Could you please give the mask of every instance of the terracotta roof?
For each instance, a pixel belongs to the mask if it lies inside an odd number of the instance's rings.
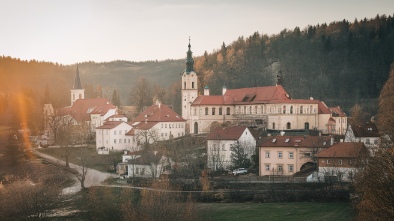
[[[192,105],[230,105],[234,104],[234,101],[232,97],[230,96],[215,95],[211,96],[206,96],[200,95],[202,96],[198,96],[194,101]]]
[[[282,136],[278,135],[278,136],[273,137],[263,142],[258,146],[263,147],[298,147],[317,148],[321,148],[330,147],[331,137],[327,136]]]
[[[108,119],[117,118],[124,118],[127,116],[121,115],[113,115],[109,117],[108,118]]]
[[[135,135],[135,131],[134,128],[132,129],[128,132],[124,135],[133,136]]]
[[[121,121],[106,121],[102,126],[95,128],[98,129],[110,129],[114,128],[120,124],[125,122]]]
[[[132,124],[132,125],[134,129],[144,130],[148,130],[152,128],[154,126],[160,122],[140,122],[136,124]]]
[[[343,112],[339,106],[335,107],[329,107],[329,109],[331,112],[333,117],[347,117],[347,115]]]
[[[361,125],[357,125],[351,124],[351,127],[356,138],[357,137],[380,137],[380,134],[375,123],[369,122],[367,122]]]
[[[237,126],[233,127],[218,127],[208,134],[207,139],[208,140],[238,140],[246,129],[248,129],[247,127],[241,126]]]
[[[364,143],[360,142],[355,143],[349,142],[341,142],[343,143],[339,143],[335,144],[329,148],[320,152],[315,157],[324,158],[338,157],[341,158],[354,158],[359,157],[367,151],[365,146]]]
[[[331,114],[331,112],[327,106],[324,102],[320,102],[318,105],[318,113],[321,114]]]
[[[57,110],[57,114],[61,116],[69,115],[73,117],[76,121],[81,122],[86,121],[90,121],[90,114],[97,114],[104,115],[111,109],[116,109],[116,107],[109,102],[106,98],[89,98],[87,99],[80,99],[76,100],[74,104],[70,107],[61,108]]]
[[[302,99],[291,99],[289,100],[273,100],[268,103],[270,103],[293,104],[318,104],[322,102],[318,100]]]
[[[158,105],[153,105],[149,107],[138,116],[130,123],[133,124],[137,122],[146,122],[144,121],[151,122],[185,122],[185,120],[179,115],[166,105],[162,104]]]

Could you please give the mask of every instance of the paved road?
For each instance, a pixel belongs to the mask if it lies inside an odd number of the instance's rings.
[[[85,187],[96,186],[100,186],[102,182],[109,178],[111,178],[115,176],[115,174],[113,174],[107,173],[92,169],[88,169],[88,170],[84,184],[85,184]],[[77,192],[81,190],[81,186],[79,181],[75,176],[73,177],[75,181],[73,185],[69,187],[63,189],[62,192],[64,194],[69,194]],[[40,152],[34,149],[31,149],[33,153],[56,164],[65,165],[65,162],[56,158]],[[76,169],[80,174],[83,168],[79,166],[71,163],[70,164],[69,162],[70,168]]]

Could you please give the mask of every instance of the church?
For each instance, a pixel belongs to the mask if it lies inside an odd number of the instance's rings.
[[[189,41],[186,62],[186,68],[182,75],[182,87],[181,91],[182,103],[182,116],[186,121],[189,132],[193,134],[198,134],[209,133],[212,127],[220,125],[237,125],[257,127],[266,130],[278,130],[282,131],[301,130],[317,130],[324,134],[337,134],[341,135],[345,134],[347,126],[347,115],[338,107],[328,107],[323,101],[312,99],[293,99],[279,83],[274,86],[254,87],[249,88],[229,89],[223,86],[221,95],[210,95],[208,86],[205,87],[202,96],[198,90],[198,75],[194,70],[194,62],[191,49],[190,40]]]

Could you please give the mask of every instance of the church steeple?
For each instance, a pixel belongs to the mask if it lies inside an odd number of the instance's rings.
[[[189,48],[187,52],[186,64],[186,68],[185,72],[188,73],[193,72],[191,71],[195,71],[194,70],[193,64],[194,66],[194,61],[192,57],[192,54],[190,42],[190,36],[189,38],[189,43],[188,48]]]
[[[79,75],[79,70],[77,65],[77,67],[76,74],[74,82],[73,89],[82,89],[81,83]]]
[[[77,65],[76,75],[74,80],[74,84],[72,89],[71,90],[71,107],[75,102],[76,100],[80,99],[84,99],[84,89],[82,88],[81,81],[80,79],[78,66]]]

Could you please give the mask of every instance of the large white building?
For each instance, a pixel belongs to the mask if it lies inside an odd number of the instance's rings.
[[[251,132],[247,127],[241,126],[237,126],[233,127],[218,127],[213,130],[207,137],[207,160],[208,158],[207,166],[214,171],[221,169],[226,170],[230,170],[232,166],[232,162],[231,158],[232,148],[235,145],[239,145],[239,147],[244,149],[244,153],[246,154],[248,159],[250,160],[252,155],[255,154],[256,146],[256,140]]]
[[[182,117],[187,120],[188,130],[193,134],[209,133],[212,125],[231,124],[249,126],[257,126],[265,129],[278,130],[309,130],[316,129],[328,134],[344,134],[347,126],[347,115],[338,107],[330,108],[323,102],[312,98],[308,99],[292,99],[281,85],[260,87],[233,89],[228,89],[223,86],[222,95],[209,95],[209,87],[205,87],[203,95],[198,95],[198,77],[193,68],[193,59],[189,41],[186,63],[186,68],[182,75]]]
[[[157,102],[157,104],[151,106],[130,122],[126,122],[126,118],[117,115],[109,117],[107,121],[101,126],[96,128],[96,147],[98,151],[105,150],[130,150],[134,151],[142,149],[143,145],[147,143],[151,144],[157,141],[166,140],[180,137],[185,135],[185,120],[166,105]]]

